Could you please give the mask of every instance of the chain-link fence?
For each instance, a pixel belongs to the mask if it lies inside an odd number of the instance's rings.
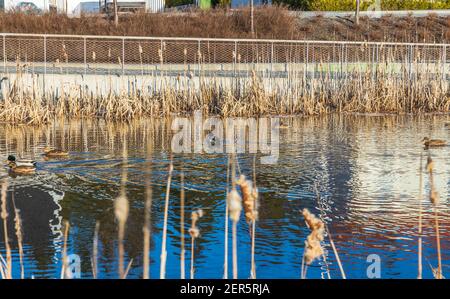
[[[182,75],[229,76],[248,75],[253,71],[272,76],[285,76],[292,72],[300,72],[314,75],[326,71],[335,74],[340,74],[356,71],[372,71],[384,64],[391,72],[411,74],[421,72],[440,74],[446,79],[450,45],[445,44],[361,42],[260,40],[187,38],[120,37],[114,36],[39,35],[33,34],[14,34],[2,33],[0,37],[0,58],[3,63],[0,69],[2,73],[15,73],[20,69],[39,74],[69,74],[94,75],[109,74],[118,76],[160,74],[177,76]]]

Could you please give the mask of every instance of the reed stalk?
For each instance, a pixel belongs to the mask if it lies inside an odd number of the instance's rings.
[[[180,221],[181,239],[181,243],[180,264],[180,277],[181,279],[185,279],[185,246],[184,227],[185,201],[184,180],[184,175],[185,174],[181,173],[181,177],[180,204],[181,208],[180,215]]]
[[[318,190],[317,185],[314,185],[314,187],[318,204],[320,211],[321,216],[321,220],[324,226],[326,234],[327,234],[334,254],[336,259],[337,264],[338,264],[342,279],[346,279],[346,275],[336,247],[332,238],[332,236],[327,224],[324,220],[324,212],[323,203],[320,194]]]
[[[197,223],[199,219],[203,216],[203,210],[200,209],[191,213],[191,228],[189,229],[189,233],[191,237],[191,256],[190,279],[194,279],[195,273],[194,260],[195,244],[195,240],[200,236],[200,232],[197,226]]]
[[[68,237],[70,226],[69,222],[67,221],[65,221],[64,226],[64,239],[63,243],[62,260],[61,279],[63,279],[67,278],[66,271],[68,262],[67,259],[67,247]]]
[[[167,224],[168,220],[169,202],[170,190],[172,177],[173,167],[173,161],[171,156],[171,158],[167,182],[166,193],[165,197],[164,220],[163,229],[162,244],[161,253],[160,260],[161,258],[160,271],[160,279],[165,279],[166,273],[166,268],[167,252],[166,248],[167,238]]]
[[[93,278],[96,279],[98,278],[98,239],[100,223],[97,220],[95,227],[93,243],[93,247],[92,266]]]
[[[6,254],[6,262],[4,268],[4,277],[7,279],[12,279],[12,263],[11,248],[9,242],[7,224],[8,213],[7,210],[7,192],[8,184],[7,180],[3,180],[1,188],[1,215],[0,215],[3,221],[4,234]]]
[[[20,210],[16,207],[14,195],[14,191],[13,191],[11,196],[12,198],[13,206],[15,213],[15,219],[14,217],[15,225],[15,230],[18,243],[19,254],[19,258],[21,273],[21,279],[24,279],[25,274],[24,272],[23,255],[24,257],[23,246],[23,242],[22,225],[22,221],[20,215]]]
[[[231,191],[228,195],[229,216],[232,222],[232,237],[233,271],[233,279],[238,279],[238,264],[237,241],[237,226],[240,216],[242,209],[242,199],[236,189],[235,168],[235,157],[233,153],[232,164],[232,175],[231,173],[232,187]]]
[[[419,203],[419,214],[418,235],[418,274],[417,278],[422,279],[423,264],[422,259],[422,232],[423,234],[422,215],[423,211],[422,210],[422,201],[423,179],[423,157],[422,152],[420,156],[419,178],[419,193],[418,197]]]
[[[434,163],[430,156],[428,157],[427,166],[427,170],[429,174],[430,186],[430,190],[429,197],[434,209],[435,230],[436,236],[436,243],[437,251],[438,267],[435,276],[436,279],[443,279],[442,270],[442,265],[441,248],[440,239],[439,218],[438,209],[439,199],[439,195],[435,188],[434,184],[433,173]]]
[[[225,222],[224,243],[224,270],[223,279],[228,279],[228,247],[229,221],[228,219],[229,215],[229,211],[228,198],[229,192],[230,170],[230,157],[228,154],[227,163],[227,179],[226,188],[225,209]]]
[[[302,213],[305,219],[306,224],[311,231],[307,238],[305,242],[305,246],[302,261],[302,269],[301,278],[305,280],[308,267],[313,261],[319,258],[324,255],[324,251],[322,247],[321,243],[324,239],[325,227],[323,221],[315,217],[308,209],[304,209]]]
[[[143,279],[150,279],[150,252],[151,230],[151,220],[152,198],[152,187],[151,183],[152,171],[152,156],[153,146],[151,141],[147,141],[147,151],[148,155],[147,160],[147,172],[148,174],[146,180],[146,196],[144,216],[144,221],[143,234],[144,242],[143,255],[144,253],[143,262]]]
[[[118,254],[119,258],[118,267],[119,279],[125,279],[124,258],[124,246],[125,228],[129,213],[129,202],[126,195],[126,191],[125,187],[128,179],[127,176],[127,166],[128,160],[127,143],[126,138],[124,135],[122,138],[122,153],[123,157],[122,168],[121,187],[119,196],[115,200],[114,205],[114,209],[115,217],[118,222]]]

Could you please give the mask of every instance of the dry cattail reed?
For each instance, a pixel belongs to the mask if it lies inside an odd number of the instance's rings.
[[[304,209],[302,213],[305,219],[307,225],[311,232],[308,236],[305,242],[305,247],[302,264],[302,273],[301,277],[306,278],[307,267],[316,259],[320,258],[324,253],[321,243],[324,239],[324,223],[314,215],[310,213],[308,209]]]
[[[436,238],[437,256],[438,262],[438,267],[435,276],[436,279],[443,279],[442,270],[442,266],[441,249],[440,238],[439,219],[438,210],[439,198],[439,194],[435,189],[433,176],[434,164],[433,160],[429,156],[428,158],[426,167],[429,174],[430,186],[430,190],[429,197],[434,209],[435,226]]]
[[[237,247],[237,224],[239,220],[242,209],[242,199],[236,189],[235,174],[235,158],[233,153],[232,164],[232,189],[228,195],[227,199],[228,203],[229,211],[229,216],[232,222],[232,238],[233,260],[233,279],[238,279],[238,270]]]
[[[23,253],[23,244],[22,225],[22,221],[20,215],[20,210],[16,208],[14,196],[14,191],[12,194],[12,200],[14,208],[15,214],[14,223],[15,221],[15,230],[18,243],[19,254],[19,258],[21,271],[21,279],[24,279],[24,274]]]
[[[127,144],[127,140],[125,134],[122,137],[122,152],[123,160],[122,165],[121,188],[119,196],[115,199],[114,204],[114,211],[115,217],[118,223],[118,250],[119,260],[118,267],[119,279],[125,279],[124,260],[124,244],[123,244],[125,233],[125,228],[129,213],[129,203],[127,198],[125,189],[128,178],[127,171],[128,157]]]
[[[96,279],[98,278],[98,240],[99,228],[100,224],[97,220],[95,227],[93,243],[93,247],[92,264],[92,268],[93,278]]]
[[[324,225],[325,230],[327,234],[334,254],[341,273],[341,277],[346,280],[346,275],[339,255],[335,245],[330,231],[327,224],[323,221],[322,221]],[[318,204],[321,214],[322,220],[323,218],[324,208],[320,194],[318,190],[317,185],[314,185],[314,189],[315,191]],[[328,268],[328,263],[326,263],[326,258],[324,254],[324,260],[327,265],[327,273],[329,277],[330,275]]]
[[[168,178],[167,183],[165,199],[164,220],[163,230],[162,243],[161,253],[160,260],[161,258],[160,265],[160,279],[165,279],[166,269],[167,252],[166,248],[167,238],[167,224],[168,218],[169,202],[170,192],[171,182],[173,169],[173,165],[172,156],[170,161]]]
[[[225,223],[224,244],[224,273],[223,277],[224,279],[228,279],[228,235],[229,227],[228,225],[229,221],[228,217],[229,217],[228,197],[229,193],[230,170],[230,158],[228,154],[227,163],[227,177],[226,188],[225,209]]]
[[[64,239],[63,243],[62,260],[61,279],[70,278],[70,276],[66,275],[69,273],[66,273],[67,269],[68,260],[67,259],[67,247],[68,237],[70,226],[68,221],[65,221],[64,226]]]
[[[258,192],[255,186],[255,189],[250,180],[246,179],[245,175],[241,175],[237,183],[241,189],[242,194],[242,198],[245,216],[248,223],[250,227],[251,239],[251,278],[256,279],[256,272],[254,258],[254,245],[255,239],[256,221],[258,216],[257,205]]]
[[[200,236],[200,232],[197,226],[197,223],[199,219],[203,216],[203,210],[200,209],[191,213],[191,228],[189,229],[189,233],[191,237],[191,262],[190,275],[190,279],[194,279],[194,259],[195,239]]]
[[[150,279],[150,258],[151,224],[151,219],[152,197],[152,187],[151,183],[152,171],[152,142],[148,140],[147,145],[147,167],[146,188],[146,195],[144,217],[144,223],[143,232],[144,242],[143,255],[144,253],[143,262],[143,279]]]
[[[4,275],[6,279],[12,279],[12,261],[11,250],[9,242],[7,226],[7,220],[8,216],[7,207],[7,193],[8,183],[5,179],[2,183],[1,192],[1,210],[0,215],[3,221],[4,234],[6,253],[5,274],[6,275]]]
[[[418,236],[418,274],[417,278],[422,280],[422,270],[423,266],[422,257],[422,225],[422,200],[423,178],[423,157],[422,152],[420,156],[419,178],[419,193],[418,197],[419,205],[419,215]]]
[[[181,208],[180,213],[180,225],[181,243],[180,264],[180,277],[181,279],[185,279],[185,244],[184,229],[184,225],[185,201],[184,180],[184,175],[185,174],[181,173],[181,177],[180,204]]]

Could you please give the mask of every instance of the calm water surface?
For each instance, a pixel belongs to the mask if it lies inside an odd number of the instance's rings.
[[[450,213],[449,206],[450,184],[450,147],[428,150],[423,149],[419,141],[425,136],[450,140],[450,128],[444,125],[449,116],[341,116],[282,118],[279,161],[274,165],[255,164],[260,194],[260,206],[256,240],[257,278],[299,278],[305,237],[309,234],[300,211],[305,207],[320,215],[314,189],[316,183],[324,204],[323,219],[327,222],[347,275],[351,278],[365,278],[369,255],[376,254],[381,258],[381,278],[415,278],[417,274],[417,243],[419,200],[419,165],[421,152],[425,158],[430,154],[435,162],[435,185],[440,194],[439,215],[444,277],[450,277]],[[128,174],[127,195],[130,201],[130,214],[127,225],[125,245],[126,262],[133,260],[128,278],[140,278],[142,274],[142,230],[145,192],[147,145],[151,140],[153,147],[152,185],[153,189],[151,253],[151,277],[158,278],[164,210],[164,199],[168,170],[171,135],[170,122],[158,120],[144,120],[125,125],[100,122],[59,122],[47,127],[34,127],[0,125],[0,155],[5,158],[9,154],[36,159],[38,166],[36,175],[15,177],[8,174],[7,166],[1,169],[1,176],[9,179],[8,198],[8,233],[12,243],[14,276],[20,277],[18,248],[14,230],[13,203],[20,209],[23,225],[25,277],[59,278],[63,240],[62,224],[67,220],[71,225],[67,252],[80,255],[82,278],[92,278],[91,259],[95,222],[100,221],[99,244],[99,278],[117,278],[117,226],[114,218],[113,199],[119,194],[122,169],[122,146],[125,139],[128,153],[127,170]],[[180,173],[185,173],[187,231],[191,211],[202,207],[205,213],[199,224],[201,235],[195,247],[196,278],[221,278],[223,274],[224,248],[225,198],[227,175],[227,155],[184,154],[174,156],[174,169],[168,221],[167,278],[178,278],[180,274]],[[431,266],[437,266],[433,208],[427,198],[429,187],[428,176],[424,174],[424,277],[432,278]],[[246,220],[242,216],[238,228],[239,278],[248,278],[250,271],[250,237]],[[327,278],[327,266],[332,278],[341,277],[328,238],[324,242],[328,263],[316,262],[308,269],[308,278]],[[44,160],[42,152],[46,144],[70,150],[70,159]],[[252,176],[253,155],[243,154],[238,156],[240,172]],[[0,252],[5,256],[3,224],[0,224]],[[187,237],[186,269],[189,273],[190,241]]]

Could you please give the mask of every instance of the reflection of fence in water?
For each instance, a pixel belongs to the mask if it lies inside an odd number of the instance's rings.
[[[414,68],[414,64],[424,65],[429,69],[445,74],[449,48],[447,44],[360,42],[256,40],[232,39],[182,38],[95,36],[16,34],[5,34],[0,34],[0,57],[3,62],[2,73],[12,72],[18,61],[32,65],[36,73],[72,72],[90,74],[101,68],[115,69],[117,74],[126,74],[130,70],[137,70],[146,74],[159,69],[179,71],[207,69],[211,74],[239,68],[250,69],[262,67],[268,72],[279,70],[317,71],[320,65],[329,64],[329,68],[338,71],[349,71],[351,65],[359,64],[370,70],[379,65],[394,63],[402,65],[411,73],[424,68]]]

